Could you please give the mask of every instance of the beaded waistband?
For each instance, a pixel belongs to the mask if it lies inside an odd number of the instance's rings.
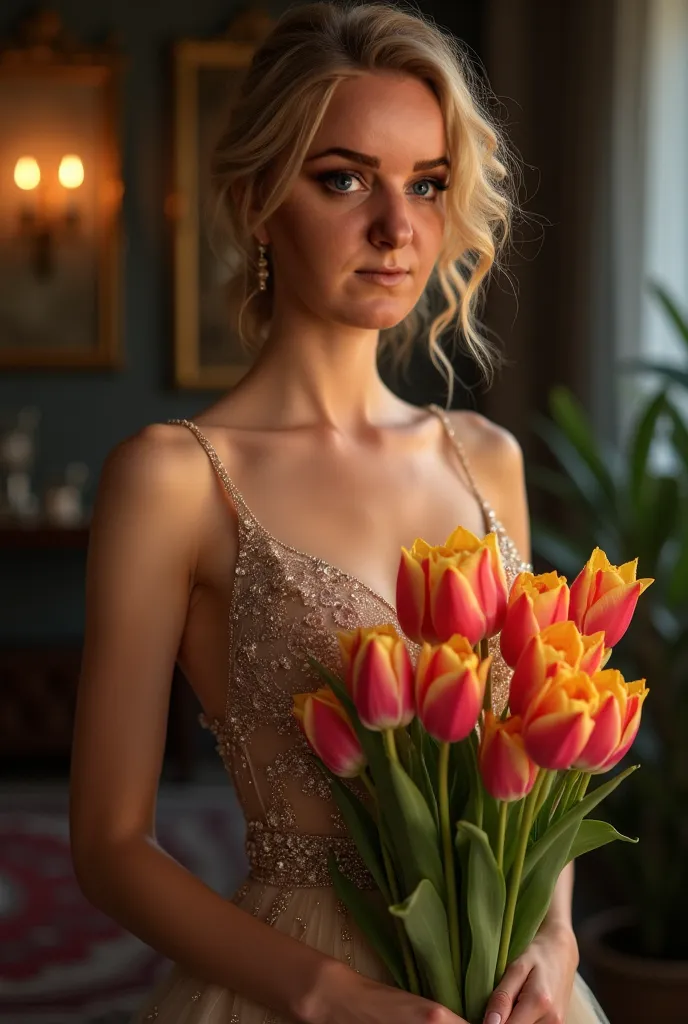
[[[332,851],[343,874],[359,888],[371,890],[377,887],[360,856],[353,840],[347,836],[317,835],[273,830],[260,821],[249,821],[247,825],[246,850],[251,868],[250,875],[254,880],[267,884],[292,887],[331,886],[332,882],[327,863],[328,853]]]

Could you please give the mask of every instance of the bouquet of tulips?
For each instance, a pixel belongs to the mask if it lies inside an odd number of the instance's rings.
[[[638,766],[632,766],[586,793],[592,776],[608,772],[628,752],[637,732],[647,690],[644,679],[626,682],[618,670],[605,667],[613,647],[629,627],[639,596],[654,580],[636,578],[637,560],[615,567],[598,547],[571,586],[558,573],[519,573],[509,590],[495,533],[481,539],[460,527],[438,548],[419,540],[401,554],[397,584],[397,616],[405,638],[390,624],[338,633],[343,672],[338,677],[311,659],[326,686],[294,697],[294,712],[331,785],[344,820],[384,902],[357,888],[342,872],[332,852],[328,864],[336,890],[400,987],[440,1002],[472,1023],[481,1021],[488,999],[507,967],[530,943],[546,915],[558,876],[569,860],[615,839],[636,842],[588,814]],[[509,694],[493,694],[492,662],[487,640],[498,635]]]

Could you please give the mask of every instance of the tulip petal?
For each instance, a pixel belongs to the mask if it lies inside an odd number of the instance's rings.
[[[596,769],[606,761],[618,748],[622,734],[622,714],[619,702],[613,693],[608,693],[605,697],[601,706],[593,715],[594,727],[590,738],[573,765],[576,770],[592,771]]]
[[[482,739],[478,756],[479,770],[486,789],[495,799],[508,801],[520,799],[531,790],[537,776],[537,767],[527,755],[520,729],[522,720],[516,715],[502,722],[489,711],[485,715]]]
[[[593,579],[593,573],[588,562],[570,586],[569,617],[576,625],[580,631],[584,632],[583,625],[585,614],[589,604],[589,597]]]
[[[475,594],[464,574],[450,565],[444,568],[439,579],[431,589],[431,612],[434,628],[440,641],[447,641],[456,633],[463,635],[473,647],[484,636],[485,620]]]
[[[539,633],[539,626],[533,610],[533,601],[529,594],[523,592],[514,600],[508,606],[500,636],[500,650],[505,661],[511,668],[515,667],[526,645],[532,637]]]
[[[564,770],[570,768],[585,747],[595,726],[586,709],[575,712],[556,712],[535,717],[531,722],[524,725],[524,739],[526,750],[534,762],[540,766],[552,770]]]
[[[537,635],[531,638],[517,662],[510,682],[509,695],[509,709],[512,715],[523,716],[532,698],[543,684],[546,666],[543,645]]]
[[[343,708],[341,710],[329,701],[319,699],[314,695],[304,702],[302,728],[310,744],[317,755],[332,772],[341,777],[354,777],[359,775],[366,762],[361,746]]]
[[[475,672],[468,670],[458,674],[449,674],[435,678],[428,688],[420,716],[424,727],[431,736],[441,742],[458,742],[470,734],[475,727],[483,704],[484,688]]]
[[[605,632],[605,644],[610,647],[614,647],[624,635],[629,626],[635,610],[641,589],[639,582],[629,586],[623,585],[609,591],[596,602],[590,606],[585,617],[585,627],[584,632],[588,634],[601,630]]]
[[[422,564],[403,547],[398,570],[396,592],[396,607],[399,623],[405,635],[418,644],[422,642],[427,608],[427,578]]]

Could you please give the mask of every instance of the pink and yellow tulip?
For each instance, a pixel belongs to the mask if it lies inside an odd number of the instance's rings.
[[[470,734],[475,727],[482,708],[487,677],[492,657],[486,658],[481,662],[466,638],[457,634],[444,644],[438,646],[424,645],[417,662],[415,677],[415,696],[418,715],[426,731],[438,741],[446,743],[458,742]]]
[[[600,668],[605,654],[604,633],[600,632],[590,636],[582,636],[574,623],[568,619],[546,627],[530,639],[518,660],[510,682],[509,709],[512,714],[524,715],[532,699],[544,687],[546,680],[556,672],[560,662],[573,669],[583,671],[591,675]]]
[[[571,586],[569,616],[576,624],[582,633],[588,634],[601,630],[605,632],[606,647],[614,647],[626,632],[635,611],[639,596],[655,581],[651,578],[636,579],[638,558],[617,567],[612,565],[603,551],[596,547],[584,568]]]
[[[478,764],[483,783],[488,792],[497,800],[508,801],[519,800],[532,790],[539,768],[529,756],[525,747],[522,731],[522,719],[518,716],[511,716],[502,721],[490,710],[485,712],[478,756]]]
[[[469,530],[459,527],[449,537],[444,545],[433,547],[418,538],[409,550],[403,548],[397,579],[397,612],[401,626],[407,636],[418,643],[444,642],[457,633],[465,637],[473,647],[482,639],[496,635],[501,630],[507,603],[508,588],[496,535],[490,532],[481,540]]]
[[[362,724],[372,730],[393,729],[407,725],[415,715],[413,688],[413,668],[405,643],[392,625],[373,626],[337,633],[343,662],[345,682],[354,702]]]
[[[554,672],[527,705],[523,719],[523,735],[526,749],[530,757],[541,767],[553,770],[567,770],[574,764],[589,740],[594,728],[592,713],[597,705],[597,691],[591,677],[586,673],[572,668],[567,664],[558,662]]]
[[[293,696],[293,712],[313,751],[334,774],[341,777],[354,777],[360,775],[366,765],[366,759],[347,713],[333,692],[326,686],[312,693],[301,693]]]
[[[500,647],[502,655],[509,666],[514,668],[528,642],[544,628],[568,618],[569,608],[569,590],[566,578],[553,572],[536,575],[529,572],[522,572],[516,577],[510,592],[503,626],[500,637]]]
[[[593,773],[606,772],[616,765],[629,750],[637,734],[641,718],[642,705],[649,691],[643,679],[627,683],[617,669],[608,669],[597,673],[591,677],[598,694],[598,704],[591,716],[594,726],[590,738],[573,765],[574,768]]]

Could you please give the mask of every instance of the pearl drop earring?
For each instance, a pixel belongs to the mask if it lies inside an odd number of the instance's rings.
[[[259,291],[266,291],[266,283],[269,273],[268,262],[265,256],[266,250],[266,246],[261,243],[258,243],[259,252],[258,269]]]

